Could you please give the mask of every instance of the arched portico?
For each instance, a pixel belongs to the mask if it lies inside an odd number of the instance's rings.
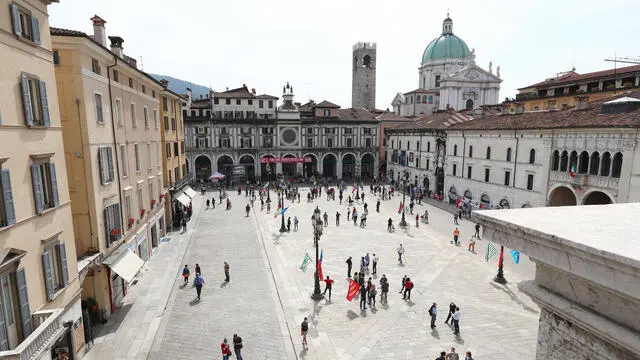
[[[202,180],[207,181],[212,174],[212,161],[208,156],[203,154],[204,155],[199,155],[195,158],[194,163],[195,168],[196,180]]]
[[[565,186],[558,186],[551,191],[549,197],[549,206],[573,206],[577,205],[577,201],[576,196],[573,190]]]
[[[362,179],[372,179],[375,174],[375,156],[370,153],[364,153],[361,158],[361,173],[360,175]]]
[[[613,202],[612,197],[602,191],[596,190],[586,193],[582,200],[582,205],[599,205],[612,204]]]
[[[337,174],[336,170],[337,168],[337,159],[336,155],[332,153],[328,153],[323,156],[322,166],[323,168],[323,177],[328,178],[336,178]]]

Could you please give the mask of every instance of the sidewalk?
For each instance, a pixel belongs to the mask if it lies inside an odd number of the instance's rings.
[[[150,351],[166,307],[175,280],[182,267],[184,256],[199,221],[199,214],[202,209],[202,202],[200,197],[196,197],[193,201],[193,221],[189,222],[187,232],[183,234],[178,231],[165,235],[165,241],[161,241],[159,247],[141,269],[136,278],[137,282],[129,287],[121,307],[112,314],[107,324],[96,330],[95,344],[83,358],[87,360],[140,359],[146,359]]]

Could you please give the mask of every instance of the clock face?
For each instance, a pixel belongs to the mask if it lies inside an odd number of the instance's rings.
[[[293,128],[284,128],[281,133],[282,137],[281,138],[283,143],[287,145],[293,145],[297,143],[297,131]]]

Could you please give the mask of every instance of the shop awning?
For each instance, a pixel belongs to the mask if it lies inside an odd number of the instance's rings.
[[[184,193],[180,191],[174,194],[174,199],[180,202],[182,205],[187,206],[188,206],[191,201],[189,197]]]
[[[186,186],[181,190],[185,191],[183,192],[192,199],[198,194],[189,186]]]
[[[127,249],[120,253],[110,256],[103,261],[103,264],[108,266],[117,274],[127,282],[130,283],[136,275],[144,263],[144,261],[137,255],[129,249]]]

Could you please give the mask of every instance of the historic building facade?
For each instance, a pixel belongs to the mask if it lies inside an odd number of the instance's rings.
[[[452,109],[457,110],[478,108],[485,105],[494,105],[499,103],[500,77],[499,66],[495,75],[492,71],[492,64],[489,64],[489,71],[485,70],[475,64],[475,51],[469,49],[466,43],[453,33],[453,21],[448,16],[443,22],[441,35],[430,42],[425,49],[419,69],[418,89],[405,93],[399,93],[394,97],[392,104],[395,114],[405,116],[428,116],[438,110]]]
[[[161,84],[137,68],[135,61],[122,53],[123,38],[110,36],[111,46],[109,50],[103,18],[93,16],[94,35],[90,36],[80,31],[52,28],[51,32],[56,62],[55,67],[65,153],[68,160],[66,171],[68,175],[80,276],[83,285],[82,298],[89,303],[92,312],[104,310],[108,316],[120,305],[129,285],[144,262],[151,256],[153,247],[157,247],[166,227],[165,215],[161,128],[159,113],[160,98],[164,90]]]
[[[303,178],[320,177],[338,179],[373,178],[378,172],[379,121],[369,112],[363,108],[342,108],[327,101],[316,104],[312,101],[303,105],[293,101],[293,87],[288,84],[283,88],[283,103],[278,107],[277,97],[268,95],[256,95],[255,89],[249,90],[246,86],[222,92],[213,92],[207,97],[200,99],[188,98],[184,103],[183,111],[185,119],[185,138],[189,171],[194,173],[197,181],[207,181],[216,171],[237,182],[273,180],[279,173],[288,178]]]
[[[640,170],[634,159],[640,154],[638,128],[640,124],[640,92],[634,92],[590,103],[577,101],[577,107],[558,111],[532,112],[511,115],[508,111],[501,114],[464,114],[468,119],[456,122],[451,121],[439,134],[444,153],[442,179],[442,186],[431,186],[433,180],[423,184],[425,189],[438,192],[448,201],[454,203],[459,199],[470,203],[477,208],[496,208],[602,204],[640,201],[640,183],[633,174]],[[393,153],[389,167],[395,173],[409,172],[418,179],[431,176],[429,163],[417,160],[411,162],[407,153],[419,141],[422,149],[425,141],[434,141],[434,126],[420,126],[420,120],[411,125],[388,130],[389,153]]]
[[[0,358],[17,359],[54,358],[56,352],[65,350],[76,358],[84,353],[84,336],[72,213],[72,206],[67,180],[65,155],[54,69],[54,54],[49,33],[47,7],[52,1],[30,1],[17,0],[3,2],[0,8],[0,49],[2,68],[0,77],[0,237]]]

